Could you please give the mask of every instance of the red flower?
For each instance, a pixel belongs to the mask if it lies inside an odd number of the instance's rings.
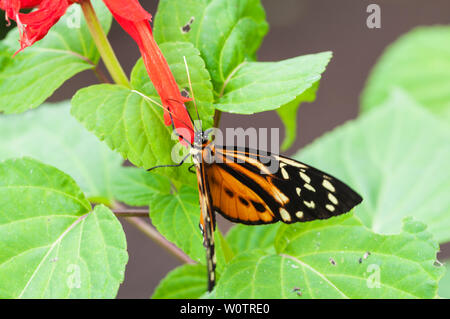
[[[19,29],[21,48],[16,53],[31,45],[45,36],[53,25],[55,24],[66,11],[67,7],[74,1],[66,0],[0,0],[0,6],[6,13],[6,19],[12,19],[16,21]],[[26,14],[20,13],[20,9],[24,9],[36,7],[39,9]]]
[[[182,96],[175,80],[162,53],[154,40],[150,25],[151,15],[143,9],[137,0],[103,0],[106,5],[122,28],[135,40],[138,45],[149,76],[157,91],[166,110],[164,116],[166,125],[173,123],[175,130],[189,142],[193,144],[194,132],[190,117],[184,103],[191,100]],[[0,0],[0,8],[6,11],[6,19],[12,19],[16,21],[20,32],[20,39],[21,47],[16,54],[44,37],[50,29],[60,18],[71,4],[82,0]],[[20,9],[32,8],[37,6],[38,10],[28,13],[20,13]]]
[[[161,99],[163,105],[170,113],[166,111],[164,115],[166,125],[170,125],[173,122],[176,131],[192,144],[194,137],[194,132],[190,117],[184,103],[191,100],[183,97],[163,55],[153,37],[150,25],[151,15],[141,7],[138,1],[134,1],[128,0],[125,6],[121,0],[104,0],[104,2],[111,12],[116,20],[129,35],[135,40],[139,47],[145,65],[150,78]]]

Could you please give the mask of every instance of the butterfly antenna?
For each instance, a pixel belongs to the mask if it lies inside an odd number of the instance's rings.
[[[200,120],[199,112],[197,107],[195,98],[194,93],[192,86],[192,83],[190,78],[190,74],[187,62],[185,56],[183,56],[184,61],[186,69],[188,80],[189,85],[192,96],[192,97],[196,111],[199,122]]]
[[[172,112],[167,108],[163,106],[163,105],[151,98],[136,90],[133,90],[131,91],[139,95],[145,99],[153,103],[169,113],[173,124],[173,118],[177,119],[179,121],[185,125],[187,127],[189,127],[189,125],[184,121],[179,118]],[[188,140],[179,134],[176,134],[179,136],[189,144],[191,144]]]

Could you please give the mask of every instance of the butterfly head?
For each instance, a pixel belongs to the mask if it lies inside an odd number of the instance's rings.
[[[203,144],[205,139],[204,136],[204,132],[202,131],[196,131],[194,137],[194,148],[201,149],[202,144]]]
[[[211,161],[211,154],[213,151],[213,146],[212,148],[213,143],[209,140],[209,136],[213,131],[213,129],[209,129],[205,131],[196,131],[194,137],[194,143],[191,148],[190,152],[195,164],[198,164],[204,160]],[[206,149],[209,151],[204,151]]]
[[[215,129],[208,129],[205,131],[196,131],[194,137],[194,147],[198,149],[200,149],[209,143],[209,136],[213,131]]]

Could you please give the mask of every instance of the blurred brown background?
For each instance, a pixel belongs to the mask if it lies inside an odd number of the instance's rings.
[[[259,61],[275,61],[309,53],[332,50],[333,57],[321,81],[317,99],[314,103],[302,105],[298,115],[298,138],[295,144],[286,154],[290,155],[327,131],[357,116],[359,104],[359,97],[369,72],[384,49],[402,34],[419,25],[450,24],[450,0],[385,0],[381,1],[343,0],[263,0],[270,28],[259,52]],[[119,291],[118,298],[148,298],[160,280],[172,269],[179,265],[178,261],[127,223],[123,222],[127,238],[130,258],[126,272],[125,280]],[[114,22],[109,37],[125,69],[128,74],[140,55],[135,42]],[[255,115],[245,116],[223,114],[220,127],[283,127],[275,112],[266,112]],[[98,82],[93,73],[85,72],[72,79],[56,92],[50,101],[57,101],[71,98],[77,89]],[[371,2],[381,6],[381,29],[368,29],[366,25],[367,14],[366,9]],[[140,0],[141,4],[154,15],[157,7],[157,0]],[[441,246],[440,259],[450,256],[450,245]],[[221,226],[228,226],[222,221]]]

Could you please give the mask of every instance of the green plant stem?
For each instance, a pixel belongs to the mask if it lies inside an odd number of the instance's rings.
[[[145,235],[171,254],[184,263],[194,264],[195,262],[186,254],[180,249],[170,242],[163,236],[153,227],[148,223],[141,218],[149,218],[149,213],[148,208],[128,208],[122,204],[116,202],[112,210],[116,217],[121,217],[144,234]]]
[[[107,77],[104,73],[99,67],[99,65],[98,65],[94,68],[94,72],[98,79],[103,83],[110,83],[110,82]]]
[[[216,128],[219,128],[221,116],[222,112],[221,111],[216,109],[214,115],[214,126],[212,127]]]
[[[128,78],[125,73],[122,67],[118,61],[116,56],[103,30],[96,14],[90,0],[82,0],[80,4],[87,23],[88,27],[99,52],[104,63],[113,80],[117,84],[119,84],[131,88]]]
[[[115,208],[117,209],[113,209],[113,213],[114,213],[116,217],[148,217],[149,212],[148,209],[137,209],[139,208],[134,209],[130,209],[124,208],[125,209],[119,208]]]
[[[159,245],[182,262],[190,264],[196,264],[193,260],[181,250],[177,247],[168,241],[155,229],[149,224],[140,218],[138,217],[127,217],[124,219],[134,226],[147,236],[153,240]]]

